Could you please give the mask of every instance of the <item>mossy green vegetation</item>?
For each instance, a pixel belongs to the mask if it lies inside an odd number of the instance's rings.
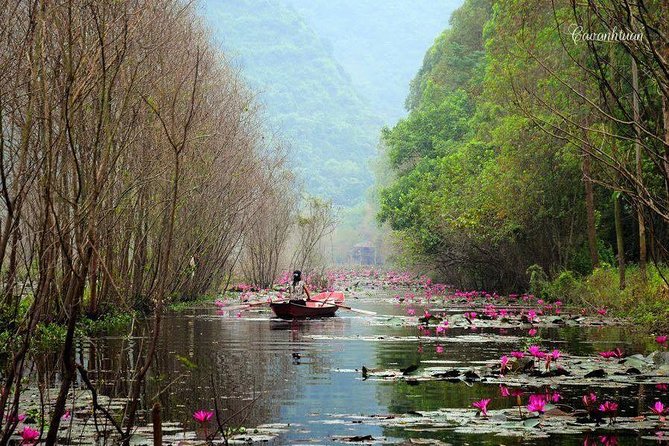
[[[665,330],[669,328],[669,288],[665,280],[669,275],[669,267],[650,267],[647,271],[647,276],[645,281],[637,265],[626,268],[626,285],[624,289],[620,289],[619,270],[609,265],[603,265],[586,275],[578,275],[571,271],[563,271],[555,279],[535,284],[538,295],[551,301],[560,300],[568,304],[572,304],[594,308],[604,308],[618,316],[631,318],[638,327],[647,330]]]
[[[169,311],[176,312],[184,312],[195,307],[198,307],[206,305],[210,305],[215,301],[215,297],[211,295],[202,295],[193,300],[184,301],[180,300],[174,301],[168,306]],[[227,296],[232,296],[232,294],[228,292]]]
[[[115,333],[130,329],[133,321],[142,315],[135,312],[126,312],[124,313],[109,313],[97,318],[84,317],[79,320],[76,329],[77,337],[87,337]],[[30,347],[35,354],[40,354],[60,349],[64,343],[67,331],[65,324],[53,322],[38,323]],[[10,320],[5,320],[0,328],[0,356],[15,350],[18,346],[14,345],[12,334],[10,327],[15,325],[18,321]]]

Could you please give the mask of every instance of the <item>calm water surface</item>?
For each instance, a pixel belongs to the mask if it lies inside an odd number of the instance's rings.
[[[521,346],[512,343],[443,343],[443,354],[436,353],[436,343],[420,343],[414,339],[368,341],[356,337],[416,336],[416,329],[342,310],[331,319],[286,322],[273,319],[270,312],[246,312],[239,318],[234,315],[217,315],[214,309],[203,308],[167,316],[157,362],[146,385],[145,401],[159,400],[163,408],[163,419],[181,422],[195,429],[191,414],[198,409],[213,409],[215,397],[228,416],[238,412],[234,419],[235,424],[251,427],[267,423],[288,423],[290,428],[276,440],[276,444],[329,444],[337,436],[370,435],[390,443],[401,443],[410,438],[436,438],[451,444],[500,444],[583,445],[584,436],[553,437],[549,441],[456,434],[449,431],[424,432],[353,423],[345,416],[354,415],[397,414],[444,408],[468,408],[474,400],[492,396],[491,408],[510,407],[511,401],[500,398],[495,385],[434,382],[411,385],[406,382],[388,382],[361,379],[361,366],[398,369],[413,364],[433,366],[444,360],[462,363],[495,359]],[[648,346],[625,329],[618,327],[539,330],[546,347],[552,346],[573,354],[589,354],[620,345],[627,353],[644,352]],[[109,383],[123,381],[123,370],[128,370],[140,339],[128,340],[109,337],[98,339],[82,351],[83,360]],[[620,390],[600,390],[600,399],[609,398],[621,402],[622,415],[635,415],[647,407],[659,390],[637,386]],[[405,315],[406,308],[378,299],[361,298],[347,303],[359,308],[375,310],[380,315]],[[565,399],[561,402],[577,407],[584,389],[565,387],[559,389]],[[647,444],[636,437],[618,436],[619,444]],[[122,394],[128,390],[117,382],[108,389],[109,394]],[[463,330],[450,329],[445,336],[464,334]],[[525,333],[509,331],[508,335]]]

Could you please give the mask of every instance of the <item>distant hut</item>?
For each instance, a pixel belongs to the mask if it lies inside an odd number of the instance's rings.
[[[351,257],[352,263],[356,264],[365,265],[373,265],[377,264],[377,255],[375,247],[371,243],[367,242],[362,242],[357,244],[352,248]]]

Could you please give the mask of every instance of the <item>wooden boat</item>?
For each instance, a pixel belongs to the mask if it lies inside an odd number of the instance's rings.
[[[311,296],[311,300],[314,301],[324,302],[331,303],[339,305],[343,304],[345,300],[345,295],[341,292],[336,292],[324,292],[316,294]]]
[[[330,317],[334,316],[339,307],[335,304],[317,300],[306,301],[302,300],[293,300],[285,302],[270,303],[270,307],[276,315],[278,317],[284,319],[296,319],[313,318]]]

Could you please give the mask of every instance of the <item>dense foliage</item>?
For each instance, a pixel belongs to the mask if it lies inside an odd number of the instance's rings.
[[[407,102],[410,115],[382,133],[387,155],[396,176],[381,192],[380,220],[389,223],[403,243],[405,259],[426,261],[457,285],[511,289],[528,287],[532,270],[541,270],[553,278],[566,269],[582,275],[598,266],[613,265],[617,260],[639,259],[639,240],[649,244],[648,254],[659,260],[663,249],[660,240],[666,231],[664,178],[667,174],[662,165],[663,136],[659,86],[664,84],[661,75],[647,75],[662,64],[646,53],[648,46],[633,47],[633,43],[572,41],[569,26],[584,22],[589,7],[567,1],[548,6],[535,0],[468,0],[451,16],[451,27],[442,33],[425,56],[424,64],[412,82]],[[604,2],[594,7],[602,19],[585,23],[587,28],[602,32],[629,19],[615,5]],[[640,118],[633,118],[631,95],[631,59],[646,69],[640,77]],[[648,136],[638,138],[642,170],[635,169],[635,120]],[[656,24],[660,19],[655,3],[637,14]],[[663,39],[648,31],[647,39],[666,49]],[[639,221],[648,234],[639,237]],[[616,208],[620,211],[616,232]]]

